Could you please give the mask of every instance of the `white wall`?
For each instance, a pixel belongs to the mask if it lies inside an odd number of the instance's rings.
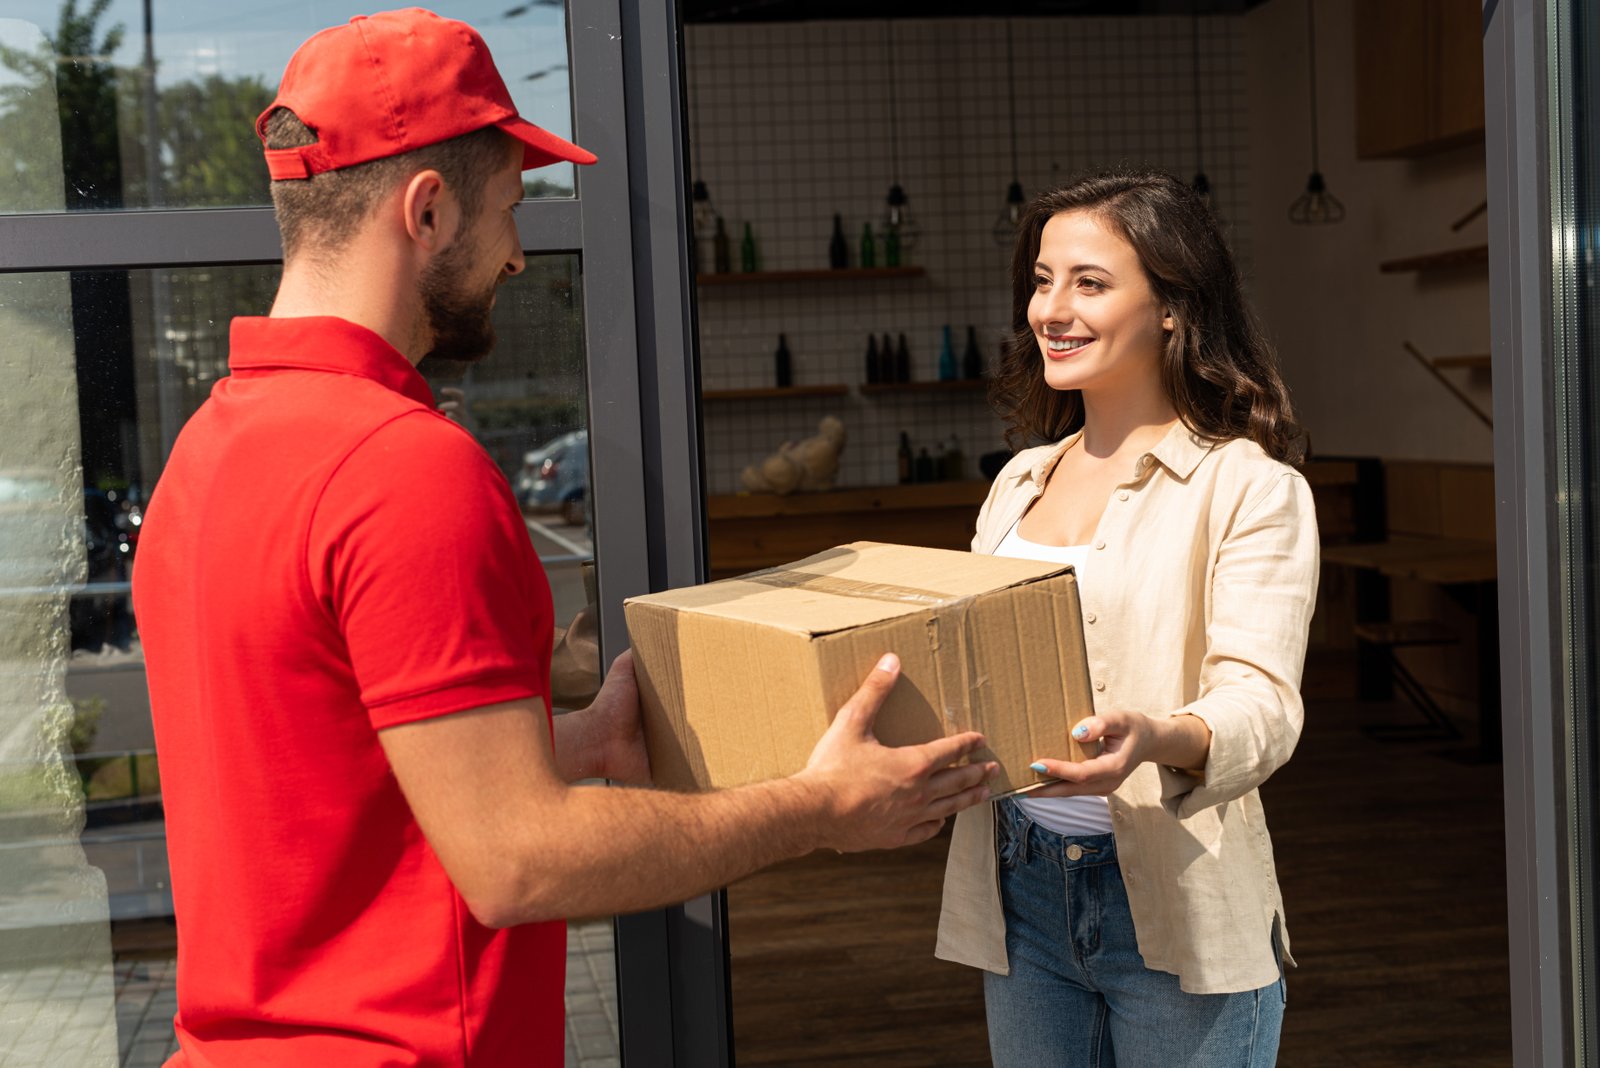
[[[1483,267],[1437,276],[1380,274],[1378,262],[1485,242],[1487,224],[1482,216],[1456,234],[1449,225],[1485,198],[1485,174],[1482,144],[1408,161],[1356,161],[1355,152],[1354,20],[1348,0],[1325,0],[1317,6],[1317,29],[1321,170],[1349,213],[1342,224],[1324,227],[1294,226],[1287,221],[1287,206],[1303,190],[1310,167],[1305,0],[1271,0],[1245,15],[1248,56],[1250,228],[1252,296],[1280,350],[1286,377],[1318,455],[1357,454],[1396,458],[1488,462],[1492,459],[1492,432],[1401,349],[1407,339],[1429,357],[1489,352],[1488,275]],[[1487,411],[1491,406],[1487,372],[1447,371]]]

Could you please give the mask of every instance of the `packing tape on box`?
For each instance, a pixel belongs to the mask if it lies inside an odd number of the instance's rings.
[[[777,568],[741,575],[738,580],[783,588],[801,588],[834,595],[915,604],[938,607],[969,598],[883,583],[872,583],[798,570]]]
[[[973,596],[944,594],[892,584],[866,582],[789,568],[775,568],[739,576],[741,580],[782,588],[801,588],[827,594],[918,605],[933,609],[935,614],[929,619],[929,647],[932,654],[943,706],[941,711],[948,730],[956,734],[973,729],[975,719],[973,711],[987,678],[978,673],[976,652],[968,618]],[[964,702],[948,700],[952,692],[966,696]]]

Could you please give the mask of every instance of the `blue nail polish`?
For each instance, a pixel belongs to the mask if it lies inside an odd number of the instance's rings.
[[[1030,768],[1035,771],[1041,773],[1045,773],[1047,769],[1042,763],[1036,762],[1030,765]]]
[[[1088,726],[1085,724],[1079,724],[1071,732],[1073,738],[1080,741],[1086,738],[1088,734]]]

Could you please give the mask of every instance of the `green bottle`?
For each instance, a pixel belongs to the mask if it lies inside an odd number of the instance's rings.
[[[751,273],[757,271],[757,258],[756,247],[750,223],[746,221],[740,248],[741,262],[741,270],[746,273]]]
[[[884,239],[885,255],[885,267],[894,268],[901,266],[901,253],[900,236],[897,227],[886,227]]]
[[[859,266],[863,268],[874,268],[876,264],[876,244],[874,239],[870,222],[864,224],[860,244]]]

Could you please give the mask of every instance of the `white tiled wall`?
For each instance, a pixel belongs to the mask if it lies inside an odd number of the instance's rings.
[[[1008,29],[1013,36],[1019,179],[1029,196],[1082,172],[1120,163],[1154,164],[1189,179],[1200,161],[1212,184],[1214,201],[1242,254],[1246,197],[1244,35],[1238,16],[1205,17],[908,20],[689,26],[685,35],[693,177],[705,181],[730,233],[735,270],[743,225],[752,224],[763,269],[825,268],[833,214],[842,214],[854,264],[863,221],[880,224],[887,187],[898,176],[922,235],[904,261],[927,268],[926,278],[700,286],[699,301],[703,387],[707,390],[771,385],[778,334],[786,333],[797,383],[862,383],[868,334],[907,334],[915,379],[936,378],[941,326],[951,324],[958,359],[971,323],[992,362],[1008,320],[1008,253],[989,234],[1012,176],[1006,54]],[[825,400],[713,400],[704,407],[709,492],[736,492],[740,470],[784,440],[808,436],[826,413],[840,415],[850,436],[842,460],[840,485],[875,485],[896,481],[895,445],[903,429],[919,448],[957,435],[974,478],[977,454],[1002,447],[1001,427],[981,393],[862,396],[854,392]],[[1196,136],[1194,41],[1199,33],[1200,148]],[[890,137],[890,92],[897,112],[898,139]]]

